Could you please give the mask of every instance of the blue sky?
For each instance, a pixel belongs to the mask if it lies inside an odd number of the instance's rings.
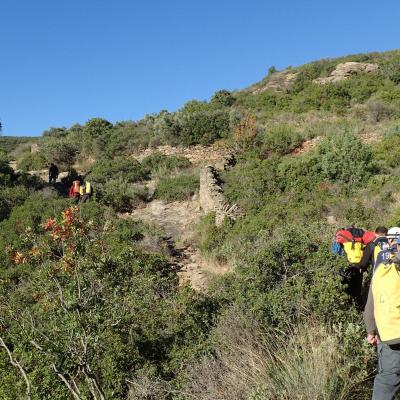
[[[289,65],[299,65],[316,59],[373,51],[383,51],[400,47],[399,1],[338,0],[334,2],[311,0],[268,1],[257,0],[147,1],[125,0],[0,0],[0,119],[3,124],[3,135],[39,135],[51,126],[70,126],[75,123],[84,123],[92,117],[103,117],[112,122],[123,120],[136,120],[163,109],[174,111],[191,99],[207,100],[215,91],[223,88],[231,90],[243,88],[263,78],[272,64],[281,69]]]

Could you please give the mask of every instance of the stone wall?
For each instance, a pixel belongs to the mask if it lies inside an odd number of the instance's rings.
[[[219,178],[218,170],[210,165],[203,168],[200,173],[200,190],[199,195],[201,208],[204,213],[215,212],[215,222],[217,226],[221,225],[225,218],[235,219],[244,214],[243,212],[236,204],[230,205],[225,199]]]

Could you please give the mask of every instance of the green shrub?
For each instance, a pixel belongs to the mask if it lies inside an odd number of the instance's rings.
[[[186,200],[193,196],[195,192],[199,189],[199,177],[191,175],[179,175],[174,177],[170,177],[160,178],[157,183],[155,192],[154,197],[160,199],[171,202],[172,201]]]
[[[44,156],[48,163],[54,162],[58,166],[60,170],[65,170],[71,167],[75,162],[78,151],[78,144],[70,141],[68,137],[59,139],[53,138],[46,140],[41,147],[41,154]]]
[[[388,131],[385,135],[382,141],[378,142],[373,147],[374,154],[376,159],[380,162],[383,167],[388,168],[397,168],[400,164],[400,125],[396,125]]]
[[[278,155],[283,155],[288,154],[296,148],[303,142],[303,138],[301,134],[295,131],[292,126],[286,125],[276,125],[271,128],[266,130],[265,134],[261,138],[261,153],[267,155],[271,153],[275,153]]]
[[[196,112],[188,114],[179,114],[179,136],[182,144],[187,145],[201,144],[205,145],[213,143],[216,140],[227,136],[229,132],[229,114],[224,111],[205,111],[203,112]]]
[[[164,173],[170,173],[175,170],[187,168],[191,166],[191,162],[187,158],[179,156],[170,156],[164,155],[158,152],[156,152],[146,157],[141,162],[142,166],[152,172],[162,171]]]
[[[376,123],[386,119],[390,119],[391,117],[395,115],[395,111],[394,107],[389,104],[379,100],[371,100],[366,103],[366,107],[369,118],[371,121]]]
[[[333,181],[339,181],[353,185],[357,185],[366,181],[375,169],[372,154],[369,148],[365,145],[355,136],[349,133],[344,134],[331,137],[321,141],[318,147],[318,153],[321,170],[321,177]]]
[[[211,99],[211,105],[217,107],[229,107],[233,105],[235,101],[235,99],[229,91],[225,90],[220,90],[216,92],[215,92]]]
[[[127,159],[120,157],[113,159],[102,159],[95,162],[91,167],[87,178],[97,183],[104,183],[108,180],[113,179],[123,179],[127,182],[132,183],[147,179],[148,177],[148,173],[147,169],[134,159]]]
[[[86,123],[83,127],[83,134],[92,137],[99,137],[109,132],[109,130],[114,126],[110,122],[104,119],[100,118],[93,118],[86,122]]]
[[[121,177],[113,179],[110,179],[103,183],[96,186],[96,199],[103,204],[112,207],[115,211],[122,212],[128,212],[147,200],[147,189],[142,187],[136,188],[127,180]]]
[[[0,221],[7,217],[12,208],[21,205],[27,199],[29,195],[29,191],[27,187],[22,185],[15,185],[17,186],[7,187],[0,189],[0,198],[2,203],[2,207],[0,207]]]
[[[29,171],[35,171],[45,169],[48,165],[46,158],[40,153],[28,153],[20,160],[19,160],[17,165],[19,169],[26,172]]]
[[[15,180],[16,176],[16,175],[13,170],[8,164],[8,163],[4,161],[2,163],[0,160],[0,187],[4,187],[9,185]]]

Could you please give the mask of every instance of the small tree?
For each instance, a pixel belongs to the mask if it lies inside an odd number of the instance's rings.
[[[211,104],[218,107],[229,107],[233,105],[235,101],[235,99],[230,92],[224,89],[218,91],[212,96],[211,100]]]
[[[98,137],[103,135],[107,133],[113,126],[110,122],[104,119],[100,118],[95,118],[91,119],[85,124],[84,129],[84,133],[90,136],[91,137]]]
[[[373,162],[372,154],[369,148],[365,145],[353,134],[346,132],[343,134],[334,136],[321,142],[318,148],[318,153],[321,169],[321,175],[325,178],[331,181],[339,181],[355,185],[359,184],[367,179],[373,171],[375,166]]]
[[[268,70],[268,77],[277,72],[277,70],[275,66],[271,66]]]
[[[63,169],[68,169],[74,164],[78,150],[77,146],[64,139],[49,140],[42,148],[42,152],[48,163],[53,162]]]
[[[253,143],[255,138],[257,134],[257,130],[256,117],[253,113],[247,113],[238,123],[233,126],[233,139],[236,145],[242,150],[249,147]]]

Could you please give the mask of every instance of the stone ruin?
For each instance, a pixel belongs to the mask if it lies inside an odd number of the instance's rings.
[[[218,170],[213,166],[209,165],[201,169],[200,176],[200,189],[199,194],[200,206],[204,213],[215,212],[215,222],[216,226],[220,226],[226,218],[235,220],[244,214],[242,209],[237,204],[229,204],[224,197]],[[225,170],[234,164],[234,156],[229,156],[225,159],[226,161],[224,166]]]

